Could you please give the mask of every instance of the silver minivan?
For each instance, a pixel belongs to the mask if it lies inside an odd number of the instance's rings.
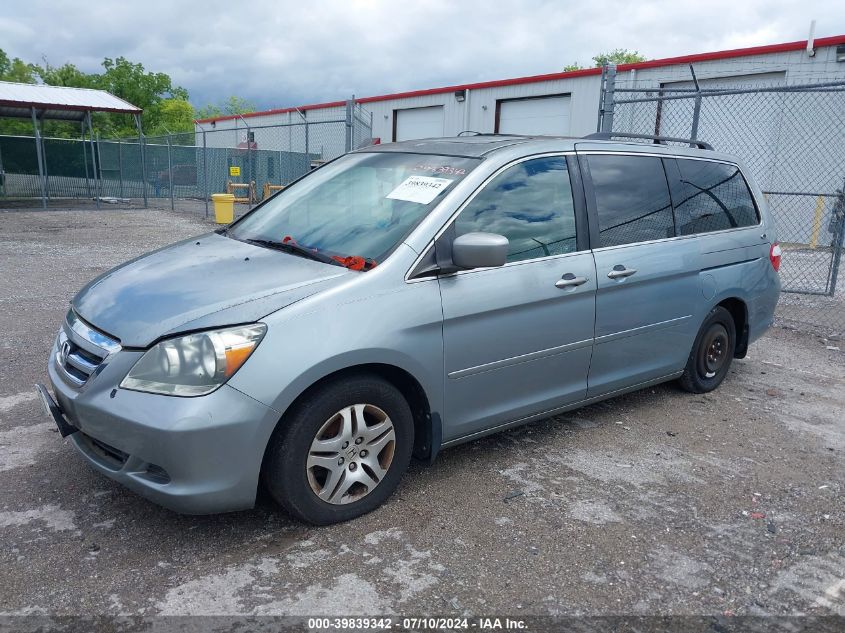
[[[375,509],[394,491],[413,456],[431,462],[441,448],[670,379],[696,394],[717,388],[736,359],[771,325],[779,291],[780,250],[765,199],[737,158],[699,147],[586,139],[477,135],[374,146],[350,153],[313,171],[227,227],[147,254],[96,278],[75,296],[50,354],[48,369],[52,392],[38,385],[43,403],[61,431],[94,468],[157,503],[183,513],[210,513],[252,508],[260,484],[294,516],[319,525],[343,521]]]

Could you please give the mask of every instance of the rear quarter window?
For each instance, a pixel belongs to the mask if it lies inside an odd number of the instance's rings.
[[[692,160],[676,158],[681,181],[673,192],[675,207],[676,221],[679,235],[688,235],[759,225],[759,217],[752,195],[744,178],[738,167],[730,164],[701,160]]]

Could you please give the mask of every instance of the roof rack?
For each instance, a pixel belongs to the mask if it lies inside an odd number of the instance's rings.
[[[685,143],[692,147],[696,147],[703,150],[713,151],[713,146],[704,141],[674,137],[635,134],[618,132],[598,132],[584,136],[583,139],[596,140],[611,140],[615,138],[621,138],[651,140],[656,144],[666,145],[668,142]]]
[[[481,136],[504,137],[534,138],[538,135],[515,134],[507,133],[498,133],[480,132],[473,130],[463,130],[456,135],[457,137],[470,136]]]

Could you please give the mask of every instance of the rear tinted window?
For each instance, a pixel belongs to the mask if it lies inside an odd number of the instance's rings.
[[[456,236],[472,232],[489,232],[503,235],[509,239],[508,262],[569,253],[576,250],[576,232],[572,193],[565,157],[545,157],[521,162],[498,175],[465,207],[455,222]]]
[[[759,220],[752,196],[740,171],[736,166],[708,161],[677,159],[681,179],[677,194],[679,199],[675,200],[678,229],[680,235],[688,235],[757,225]]]
[[[600,235],[600,247],[607,247],[674,237],[675,233],[672,209],[668,186],[661,159],[656,157],[608,155],[591,155],[588,160],[595,195]]]

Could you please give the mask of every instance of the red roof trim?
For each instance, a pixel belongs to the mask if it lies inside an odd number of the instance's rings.
[[[801,40],[792,42],[704,53],[654,60],[632,64],[623,64],[618,66],[618,70],[623,71],[634,69],[644,69],[668,65],[683,64],[765,54],[772,54],[806,49],[807,40]],[[820,48],[845,44],[845,35],[814,39],[814,48]]]
[[[601,74],[601,68],[590,68],[579,70],[473,83],[373,96],[356,99],[356,103],[367,103],[447,93],[466,89],[473,90],[565,79]],[[637,63],[618,65],[618,71],[624,71],[646,69],[671,65],[692,63],[749,56],[802,50],[806,48],[807,40],[687,55],[653,60]],[[288,108],[259,111],[241,115],[230,115],[197,120],[196,123],[208,123],[218,121],[235,119],[241,116],[245,118],[307,110],[343,106],[346,101],[336,101],[327,103],[301,106],[297,108]],[[820,48],[845,44],[845,34],[814,39],[814,48]]]
[[[420,90],[362,98],[355,100],[360,103],[365,103],[404,98],[446,93],[466,89],[473,90],[547,81],[563,78],[572,78],[582,76],[596,75],[601,73],[601,68],[589,68],[572,71],[498,80]]]

